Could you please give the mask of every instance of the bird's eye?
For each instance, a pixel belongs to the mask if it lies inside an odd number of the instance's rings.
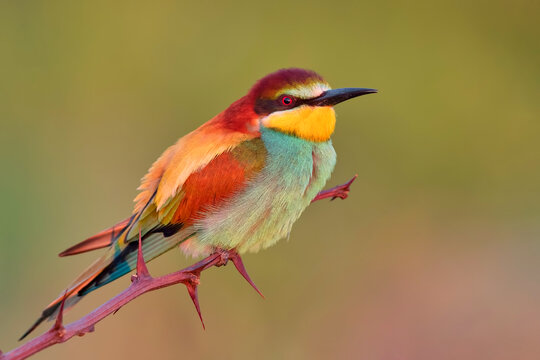
[[[291,96],[285,95],[281,97],[280,101],[282,105],[287,106],[291,106],[294,102],[293,98]]]

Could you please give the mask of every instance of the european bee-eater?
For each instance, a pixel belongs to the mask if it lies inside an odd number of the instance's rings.
[[[85,295],[130,272],[136,266],[139,232],[142,236],[142,250],[145,260],[149,261],[178,245],[187,254],[195,256],[207,255],[219,249],[235,250],[239,253],[254,252],[272,245],[289,234],[293,224],[323,187],[333,171],[336,161],[336,154],[331,142],[336,120],[333,106],[348,99],[377,92],[366,88],[345,88],[332,90],[326,81],[317,73],[301,69],[293,68],[279,70],[259,80],[246,95],[233,103],[225,110],[192,132],[181,138],[161,155],[142,179],[132,216],[63,252],[59,256],[72,255],[100,248],[108,248],[107,252],[95,262],[69,286],[67,291],[49,305],[31,328],[23,335],[22,339],[46,319],[53,319],[65,295],[65,308],[72,306]]]

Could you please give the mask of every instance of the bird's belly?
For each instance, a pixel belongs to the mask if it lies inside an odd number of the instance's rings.
[[[240,252],[254,252],[272,245],[289,234],[293,224],[325,184],[334,168],[336,157],[331,141],[319,143],[310,142],[267,129],[262,129],[261,135],[268,152],[265,168],[249,182],[245,189],[233,197],[223,206],[205,214],[203,218],[195,224],[197,231],[196,241],[198,246],[223,248],[227,249],[236,248]]]

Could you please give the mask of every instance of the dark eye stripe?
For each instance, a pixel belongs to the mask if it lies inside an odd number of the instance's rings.
[[[255,103],[254,110],[257,114],[262,115],[267,115],[274,112],[294,108],[306,103],[307,100],[298,98],[295,99],[292,105],[286,105],[282,103],[280,97],[280,101],[269,99],[264,99],[260,98],[262,99],[257,99]]]

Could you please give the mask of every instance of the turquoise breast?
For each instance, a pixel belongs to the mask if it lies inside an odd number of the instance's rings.
[[[195,225],[197,230],[197,240],[202,245],[228,249],[235,248],[240,252],[254,252],[272,245],[289,234],[294,223],[313,199],[323,188],[333,171],[336,161],[336,154],[331,142],[312,142],[265,128],[261,128],[261,137],[267,149],[266,166],[248,185],[245,189],[226,205],[209,214]]]

